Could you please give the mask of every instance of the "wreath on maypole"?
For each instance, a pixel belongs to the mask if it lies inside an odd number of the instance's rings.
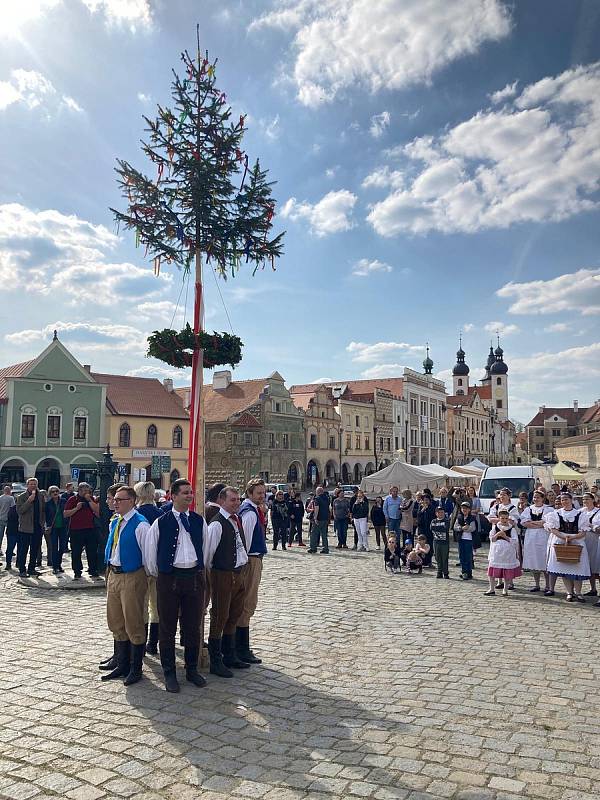
[[[239,337],[225,332],[219,333],[215,332],[211,334],[207,332],[195,333],[189,323],[180,332],[170,329],[165,329],[153,332],[148,338],[148,345],[147,356],[156,358],[173,367],[180,368],[192,366],[194,350],[202,350],[202,359],[203,367],[210,369],[222,365],[228,365],[235,367],[241,360],[243,343]]]

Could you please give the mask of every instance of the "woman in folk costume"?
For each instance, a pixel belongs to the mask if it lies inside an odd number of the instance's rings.
[[[516,526],[519,520],[519,512],[516,503],[512,502],[510,489],[506,488],[502,488],[498,493],[496,502],[490,507],[490,511],[488,515],[488,521],[492,527],[499,522],[499,511],[507,511],[510,518]],[[495,589],[504,589],[504,583],[499,577],[496,581]],[[511,580],[508,588],[512,588],[512,582]]]
[[[533,494],[533,503],[527,506],[521,514],[519,523],[524,531],[523,556],[523,570],[530,570],[533,574],[535,585],[528,591],[533,592],[541,592],[540,578],[543,573],[545,581],[544,594],[550,593],[547,568],[548,550],[548,532],[544,526],[544,519],[552,509],[546,504],[544,490],[536,489]]]
[[[583,506],[579,520],[579,529],[585,532],[585,546],[587,550],[591,570],[590,581],[591,587],[590,591],[586,592],[586,596],[597,597],[596,581],[600,573],[600,509],[595,506],[594,494],[587,492],[583,494],[582,502]],[[594,604],[600,607],[600,600]]]
[[[549,552],[547,569],[549,576],[549,594],[553,594],[557,577],[561,577],[567,591],[566,599],[569,603],[575,600],[581,603],[585,603],[585,599],[581,594],[582,581],[590,578],[590,566],[588,554],[585,544],[585,531],[580,530],[579,526],[581,511],[574,508],[571,494],[566,492],[561,494],[561,508],[550,512],[545,519],[545,527],[550,532],[549,543]],[[555,545],[568,545],[576,549],[577,560],[564,560],[564,555],[558,556]]]

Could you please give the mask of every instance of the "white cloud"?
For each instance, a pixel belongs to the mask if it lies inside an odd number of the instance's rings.
[[[175,312],[177,307],[174,302],[167,300],[157,300],[153,301],[149,301],[138,304],[137,309],[138,313],[137,318],[147,320],[171,321]],[[181,307],[179,309],[183,314],[183,308]]]
[[[493,93],[489,95],[490,99],[493,104],[499,104],[515,96],[517,92],[518,80],[516,80],[511,84],[507,84],[504,88]]]
[[[456,0],[452,4],[442,0],[429,0],[424,7],[423,0],[388,0],[374,3],[369,0],[285,0],[276,0],[271,9],[250,24],[250,31],[271,27],[295,34],[295,61],[292,72],[299,100],[305,105],[314,107],[333,100],[336,95],[356,85],[367,87],[371,92],[398,89],[414,84],[429,83],[436,72],[460,58],[477,52],[485,41],[498,40],[508,35],[510,28],[509,12],[501,0]]]
[[[274,141],[278,139],[281,134],[280,118],[278,113],[272,119],[264,119],[258,120],[264,134],[269,140]]]
[[[125,374],[129,376],[139,377],[154,378],[162,381],[166,378],[172,379],[175,385],[189,386],[191,379],[191,370],[187,369],[178,369],[165,366],[159,366],[154,364],[150,364],[141,367],[128,370]]]
[[[484,326],[484,330],[495,334],[497,333],[503,336],[514,334],[520,331],[519,327],[514,324],[509,324],[499,321],[493,321],[488,323]]]
[[[52,337],[53,331],[57,329],[59,338],[68,349],[77,348],[77,359],[97,353],[125,353],[137,356],[144,355],[147,349],[146,334],[139,329],[129,325],[116,323],[112,320],[100,318],[97,322],[92,323],[84,322],[69,322],[57,321],[44,326],[39,329],[31,329],[19,331],[5,335],[5,341],[12,344],[30,345],[40,343],[48,343]]]
[[[335,176],[339,169],[339,165],[335,165],[337,166],[327,168],[325,174],[327,178],[331,179]]]
[[[101,14],[108,25],[126,25],[133,33],[139,28],[149,28],[152,23],[152,13],[150,0],[80,0],[91,12]],[[23,26],[43,17],[49,11],[65,5],[64,0],[5,0],[0,11],[0,35],[13,36],[18,36]]]
[[[386,363],[384,364],[379,364],[372,367],[368,368],[361,373],[361,377],[365,379],[372,379],[390,377],[397,377],[402,375],[406,366],[398,363]]]
[[[16,203],[0,205],[0,278],[7,292],[26,285],[29,292],[46,296],[57,295],[64,301],[77,306],[84,304],[110,306],[123,297],[127,297],[128,302],[141,301],[163,293],[172,284],[173,274],[163,272],[157,279],[149,267],[144,268],[128,263],[116,263],[108,261],[108,256],[118,243],[119,239],[103,225],[95,225],[74,215],[67,216],[56,210],[34,211]]]
[[[12,69],[9,80],[0,82],[0,110],[4,110],[14,104],[20,104],[31,110],[42,108],[48,113],[55,112],[63,108],[76,113],[81,113],[82,109],[72,97],[60,94],[49,80],[39,72],[32,70]]]
[[[384,111],[381,113],[371,117],[370,133],[373,138],[379,138],[384,134],[385,130],[390,126],[391,116],[388,111]]]
[[[401,189],[404,185],[404,175],[403,171],[397,170],[391,170],[389,166],[385,165],[376,169],[371,173],[365,177],[362,183],[362,188],[385,188],[390,187],[396,189]]]
[[[473,323],[467,323],[462,326],[462,328],[463,332],[467,333],[471,331],[476,327]]]
[[[525,88],[500,108],[482,110],[471,118],[445,131],[439,137],[425,136],[387,152],[389,157],[401,157],[406,185],[395,187],[385,199],[373,205],[367,219],[380,235],[393,236],[405,232],[424,234],[432,230],[444,232],[473,232],[484,229],[505,228],[520,222],[557,221],[598,207],[596,194],[600,173],[600,66],[599,62],[568,70],[555,78],[546,78]]]
[[[124,25],[134,32],[139,28],[149,28],[152,24],[152,13],[150,0],[81,0],[92,13],[102,14],[108,24]]]
[[[565,323],[554,323],[544,328],[544,332],[549,333],[558,333],[567,332],[570,330],[570,326]]]
[[[510,282],[497,290],[496,295],[501,298],[507,298],[513,301],[507,310],[513,314],[555,314],[567,311],[576,311],[585,316],[600,313],[600,267],[590,269],[583,269],[547,280],[538,280],[522,283]]]
[[[137,92],[137,100],[144,105],[150,105],[153,101],[152,95],[148,93],[141,92]]]
[[[391,273],[393,271],[390,265],[377,259],[370,260],[366,258],[363,258],[356,262],[352,270],[352,274],[356,276],[365,277],[377,272]]]
[[[301,219],[307,220],[311,230],[315,235],[322,237],[330,234],[348,230],[354,226],[351,218],[352,212],[357,200],[357,196],[347,190],[329,191],[321,200],[314,204],[306,202],[299,203],[294,197],[288,199],[282,208],[281,213],[282,218],[289,218],[294,221]]]
[[[400,352],[411,355],[424,353],[426,349],[424,345],[412,345],[408,343],[400,342],[379,342],[372,344],[351,341],[346,348],[346,351],[352,355],[352,360],[361,363],[366,363],[379,360],[394,353]]]

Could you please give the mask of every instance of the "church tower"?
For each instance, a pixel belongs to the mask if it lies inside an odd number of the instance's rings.
[[[485,368],[485,375],[481,382],[484,385],[489,385],[491,382],[491,366],[495,363],[495,358],[494,351],[492,343],[490,343],[490,348]]]
[[[492,406],[500,420],[508,420],[508,367],[504,361],[504,352],[500,345],[500,341],[498,336],[498,345],[494,352],[494,361],[490,367],[490,378],[492,398]]]
[[[427,375],[431,375],[433,369],[434,363],[430,356],[430,349],[427,343],[426,350],[426,357],[423,363],[424,373]]]
[[[453,378],[453,395],[468,395],[469,383],[469,368],[465,361],[465,353],[462,347],[462,335],[459,340],[459,349],[457,352],[457,362],[452,370]]]

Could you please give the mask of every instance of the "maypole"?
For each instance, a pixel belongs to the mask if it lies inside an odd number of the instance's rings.
[[[213,269],[220,278],[234,277],[242,263],[253,263],[253,274],[268,263],[274,268],[275,258],[281,256],[283,232],[270,239],[275,209],[271,185],[257,160],[252,168],[242,146],[245,129],[245,116],[234,122],[224,93],[215,86],[216,62],[201,54],[197,26],[197,58],[192,59],[186,50],[181,57],[187,74],[183,81],[175,72],[171,87],[174,108],[158,106],[156,119],[144,117],[150,142],[142,142],[142,151],[157,169],[156,178],[150,178],[126,161],[118,160],[118,182],[127,204],[126,212],[112,209],[118,224],[135,231],[136,246],[145,246],[145,255],[153,259],[155,275],[160,274],[161,264],[174,264],[184,272],[184,279],[194,269],[194,307],[192,325],[187,322],[181,331],[169,329],[153,332],[148,339],[148,355],[175,367],[192,367],[188,477],[195,488],[197,506],[202,506],[204,495],[204,429],[202,413],[202,387],[203,369],[228,364],[235,366],[241,359],[242,342],[232,333],[205,333],[203,315],[203,267]]]

